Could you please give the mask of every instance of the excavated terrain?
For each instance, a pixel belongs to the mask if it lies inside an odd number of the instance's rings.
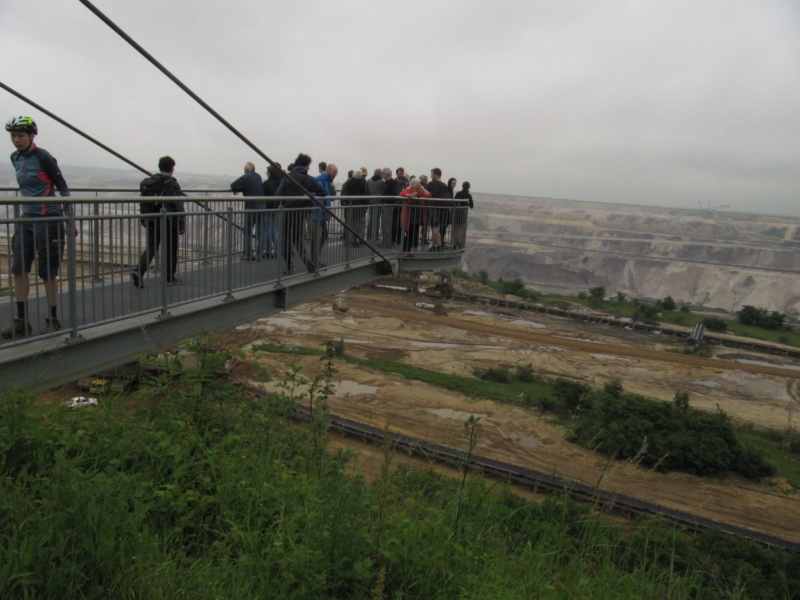
[[[320,348],[325,340],[343,338],[347,354],[365,357],[376,356],[447,373],[471,376],[474,368],[532,363],[538,374],[566,376],[598,386],[611,379],[621,379],[626,390],[670,402],[676,389],[689,390],[694,407],[710,410],[721,408],[734,418],[773,428],[785,428],[798,405],[794,388],[799,366],[789,361],[736,351],[705,359],[666,351],[680,346],[678,342],[659,336],[521,311],[432,298],[411,292],[381,287],[347,291],[348,312],[333,311],[330,298],[242,326],[223,335],[226,344],[248,348],[259,341]],[[701,478],[679,473],[661,474],[621,461],[614,461],[565,441],[566,431],[536,410],[466,396],[402,377],[339,362],[335,396],[328,401],[331,412],[363,423],[459,448],[465,447],[463,420],[474,414],[482,418],[477,454],[562,476],[666,506],[800,542],[800,495],[780,479],[758,483],[735,477]],[[268,369],[274,381],[265,383],[255,376],[253,365],[239,373],[244,383],[269,390],[294,361],[311,377],[322,367],[319,357],[258,352],[251,358]],[[381,462],[380,449],[365,450],[352,465],[374,475]],[[336,445],[349,444],[364,450],[362,445],[337,439]]]
[[[603,285],[611,292],[619,291],[641,299],[660,299],[670,294],[677,302],[689,302],[697,306],[728,311],[739,310],[742,305],[753,305],[796,315],[800,314],[800,219],[705,210],[687,210],[592,203],[575,201],[476,194],[476,205],[470,216],[465,268],[471,272],[486,270],[492,278],[521,279],[533,288],[573,291]]]

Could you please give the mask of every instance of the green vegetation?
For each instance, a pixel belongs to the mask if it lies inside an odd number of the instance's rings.
[[[783,239],[787,231],[787,227],[781,227],[781,228],[773,226],[766,230],[762,232],[765,235],[776,237]]]
[[[632,394],[621,394],[621,387],[618,397],[606,392],[583,392],[577,408],[583,409],[573,430],[570,440],[616,458],[631,459],[661,471],[682,471],[698,475],[714,475],[728,470],[755,479],[775,475],[776,467],[766,461],[755,448],[742,446],[731,420],[722,412],[711,414],[689,408],[688,393],[678,392],[673,405],[648,399]]]
[[[453,269],[450,272],[453,277],[477,282],[490,287],[501,294],[506,295],[514,295],[526,300],[532,301],[536,301],[542,296],[537,292],[527,289],[524,283],[519,277],[512,280],[505,280],[501,277],[498,281],[494,282],[489,279],[488,272],[481,270],[477,276],[472,276],[465,271],[458,269]]]
[[[745,305],[737,314],[737,320],[744,325],[750,325],[770,330],[776,330],[785,328],[784,321],[787,316],[777,311],[769,311],[768,309]]]
[[[458,479],[393,467],[391,447],[387,447],[381,477],[370,483],[344,473],[348,455],[327,450],[325,403],[335,366],[327,355],[322,377],[307,382],[295,366],[276,394],[262,400],[245,396],[233,385],[212,375],[227,355],[210,353],[199,356],[199,371],[187,371],[172,365],[177,377],[161,376],[140,393],[154,400],[137,409],[108,399],[100,409],[68,410],[58,406],[35,406],[33,396],[18,391],[0,398],[0,598],[106,599],[400,598],[544,598],[797,599],[800,592],[800,557],[712,531],[689,538],[659,520],[644,521],[624,532],[586,507],[562,498],[530,503],[501,486],[471,476],[465,464]],[[313,421],[301,427],[291,424],[288,415],[302,383],[309,383]],[[464,450],[472,449],[480,432],[477,420],[465,423]]]

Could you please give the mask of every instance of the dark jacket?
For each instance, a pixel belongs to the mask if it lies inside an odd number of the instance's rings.
[[[370,195],[377,196],[383,195],[383,192],[385,188],[385,183],[382,176],[377,175],[373,175],[368,181],[368,187]]]
[[[251,171],[246,173],[229,185],[232,191],[242,193],[245,197],[250,196],[258,197],[263,195],[263,185],[261,176],[256,171]],[[262,209],[266,207],[264,201],[245,201],[245,209],[249,210]]]
[[[160,197],[181,197],[183,194],[180,186],[175,178],[166,173],[159,172],[151,176],[155,179],[162,179],[166,181],[163,194]],[[171,201],[162,203],[164,209],[169,213],[185,213],[183,201]],[[178,219],[178,229],[185,229],[185,217],[181,215]],[[145,224],[156,224],[155,220],[150,219],[141,223]],[[173,216],[168,219],[171,220]]]
[[[307,191],[318,197],[325,197],[328,193],[314,178],[307,173],[307,168],[299,166],[295,166],[291,172],[292,180],[287,176],[281,182],[276,192],[276,196],[287,197],[301,197],[305,196]],[[306,203],[300,202],[293,202],[290,206],[317,206],[312,200],[308,199]]]
[[[455,194],[455,199],[462,200],[468,200],[468,205],[470,209],[474,208],[474,204],[472,196],[469,192],[463,189]]]
[[[281,177],[269,177],[263,181],[263,196],[277,196],[276,192],[281,182]],[[279,206],[279,201],[266,201],[265,204],[267,209],[277,209]]]
[[[45,150],[32,144],[26,152],[17,151],[11,154],[11,161],[15,169],[21,197],[54,197],[56,187],[62,197],[70,197],[70,192],[55,159]],[[68,211],[71,205],[67,203],[33,203],[21,205],[23,214],[62,216]]]
[[[391,179],[385,180],[385,184],[383,194],[385,196],[392,197],[397,197],[402,190],[399,183],[396,179],[390,178]],[[395,202],[394,198],[388,198],[383,202],[389,204]]]
[[[367,182],[364,178],[351,178],[347,183],[347,196],[369,196],[370,194]],[[346,205],[352,204],[354,206],[361,206],[370,204],[368,199],[360,200],[354,199],[351,201],[348,200]]]
[[[435,199],[453,198],[451,192],[447,185],[442,180],[432,180],[427,183],[426,189],[431,195],[433,201],[429,202],[429,205],[434,206],[448,205],[438,202],[440,203],[435,202]]]

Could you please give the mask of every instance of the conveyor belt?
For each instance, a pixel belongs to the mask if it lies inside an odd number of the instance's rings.
[[[624,495],[599,489],[571,480],[523,467],[472,454],[468,464],[485,474],[530,487],[536,492],[553,493],[567,495],[576,500],[595,503],[599,505],[634,514],[661,516],[672,521],[681,528],[694,532],[717,528],[726,533],[752,540],[764,545],[800,553],[800,544],[755,531],[672,509]],[[461,468],[467,458],[465,452],[434,443],[383,430],[342,417],[326,413],[330,428],[338,433],[381,446],[389,440],[396,449]],[[310,408],[296,404],[292,412],[292,419],[304,422],[311,422]],[[259,397],[268,397],[266,392],[252,388],[244,388],[250,393]]]

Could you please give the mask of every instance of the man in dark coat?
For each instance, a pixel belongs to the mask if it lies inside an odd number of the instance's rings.
[[[256,260],[262,257],[266,252],[263,231],[263,212],[255,212],[265,210],[266,206],[264,201],[247,201],[243,202],[245,208],[243,234],[243,260]],[[263,184],[261,176],[256,172],[255,165],[251,162],[246,162],[244,169],[244,174],[229,185],[234,194],[240,193],[246,197],[259,197],[263,195]],[[256,254],[252,253],[252,239],[254,228],[256,239]]]

